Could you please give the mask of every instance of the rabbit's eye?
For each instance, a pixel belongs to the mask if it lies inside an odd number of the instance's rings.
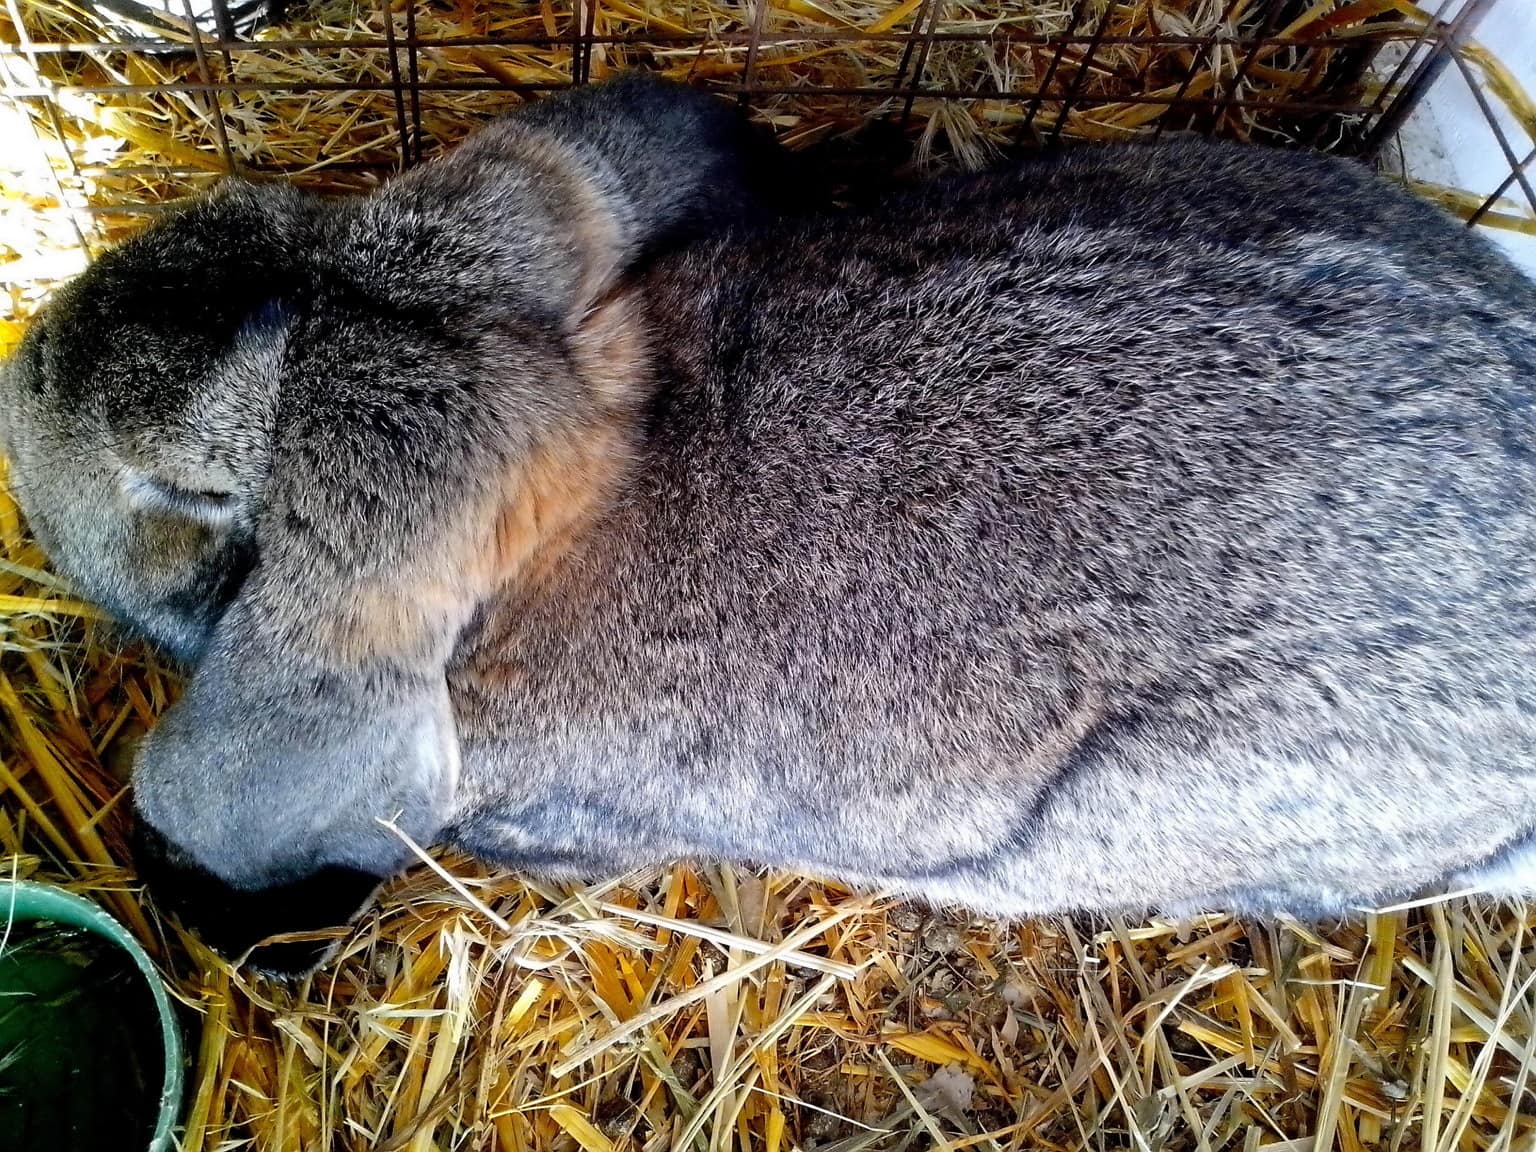
[[[124,470],[119,480],[119,486],[131,510],[137,512],[180,515],[211,528],[221,528],[230,523],[235,513],[235,493],[229,490],[188,488],[135,468]]]

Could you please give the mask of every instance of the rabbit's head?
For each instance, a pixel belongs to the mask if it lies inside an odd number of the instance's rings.
[[[118,619],[184,661],[193,661],[254,560],[253,532],[267,465],[265,446],[276,398],[275,387],[316,202],[285,187],[232,183],[106,254],[51,300],[0,374],[0,445],[8,459],[11,484],[35,534],[60,572]]]
[[[285,188],[232,184],[172,214],[100,260],[48,305],[0,384],[0,421],[18,500],[52,559],[82,592],[193,666],[185,694],[146,738],[133,771],[141,866],[157,896],[233,954],[271,932],[345,922],[379,882],[410,860],[403,836],[429,843],[453,812],[459,743],[444,673],[460,634],[483,602],[541,564],[541,549],[598,507],[644,406],[643,329],[625,277],[652,252],[745,211],[753,147],[729,108],[704,95],[638,77],[547,100],[364,199],[330,201]],[[272,957],[270,967],[303,967],[319,957],[301,948]]]
[[[158,900],[220,950],[237,957],[266,935],[344,923],[402,858],[400,844],[377,820],[393,816],[417,835],[430,836],[451,800],[458,750],[440,673],[326,653],[323,624],[309,629],[320,650],[295,651],[287,636],[302,611],[346,610],[349,594],[339,573],[305,551],[272,513],[271,486],[290,512],[293,491],[318,483],[274,460],[294,426],[294,394],[282,382],[304,321],[328,306],[315,300],[323,251],[344,208],[284,186],[230,182],[162,219],[102,257],[49,301],[0,378],[0,428],[13,492],[51,561],[82,595],[106,607],[119,623],[179,658],[192,672],[185,695],[144,742],[135,765],[135,862]],[[253,961],[273,971],[304,969],[324,957],[324,943],[270,947]]]

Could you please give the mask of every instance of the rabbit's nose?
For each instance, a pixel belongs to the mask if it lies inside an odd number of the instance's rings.
[[[199,865],[144,819],[135,820],[133,855],[136,868],[159,909],[168,911],[212,949],[238,965],[274,977],[295,980],[326,964],[347,933],[347,925],[368,906],[382,878],[349,868],[328,866],[283,885],[255,890],[235,889]]]

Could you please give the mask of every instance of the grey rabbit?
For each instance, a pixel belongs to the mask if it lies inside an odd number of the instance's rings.
[[[140,864],[155,893],[232,955],[274,932],[345,922],[411,855],[390,828],[551,876],[581,877],[689,855],[791,867],[990,915],[1208,909],[1324,917],[1448,887],[1536,891],[1536,290],[1495,249],[1430,206],[1347,161],[1198,141],[1063,150],[981,175],[940,178],[861,209],[730,223],[751,199],[737,137],[708,97],[634,78],[539,103],[362,201],[326,201],[280,187],[230,186],[109,253],[53,300],[4,374],[0,410],[19,498],[40,540],[78,588],[193,665],[186,694],[145,741],[134,771]],[[325,958],[315,943],[258,949],[257,967],[301,971]]]

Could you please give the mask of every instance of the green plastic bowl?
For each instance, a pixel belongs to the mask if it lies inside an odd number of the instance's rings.
[[[49,921],[84,930],[111,941],[130,955],[152,993],[160,1023],[164,1063],[164,1074],[155,1129],[147,1152],[171,1152],[172,1131],[178,1119],[183,1091],[183,1058],[181,1037],[173,1005],[151,960],[127,929],[95,903],[60,888],[35,882],[0,880],[0,931],[7,922]]]

